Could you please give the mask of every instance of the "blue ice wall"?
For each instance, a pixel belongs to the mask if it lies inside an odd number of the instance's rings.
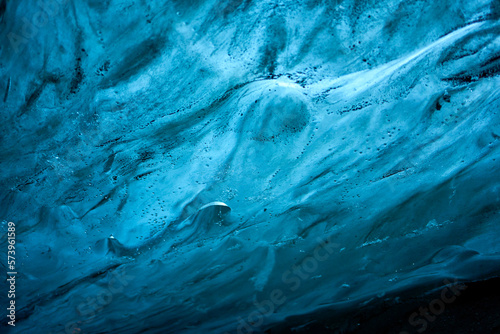
[[[259,333],[275,322],[326,307],[357,307],[391,293],[448,279],[474,280],[499,274],[500,145],[500,78],[500,8],[497,1],[406,1],[400,0],[291,1],[210,0],[140,1],[4,0],[0,2],[0,188],[1,252],[7,254],[7,222],[16,223],[16,327],[8,326],[3,313],[1,326],[14,333]],[[7,286],[3,282],[0,300],[5,306]],[[2,254],[1,267],[7,273],[7,261]]]

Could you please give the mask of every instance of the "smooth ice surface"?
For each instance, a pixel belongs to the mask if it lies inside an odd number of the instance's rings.
[[[356,307],[392,292],[447,279],[472,280],[498,274],[500,266],[499,80],[500,29],[498,1],[396,1],[304,1],[195,0],[161,1],[4,1],[0,1],[0,188],[1,252],[6,251],[7,221],[17,224],[17,321],[12,333],[233,333],[247,325],[255,333],[291,315],[303,314],[324,307]],[[0,300],[4,306],[6,286],[2,285]],[[200,211],[205,204],[222,202]]]

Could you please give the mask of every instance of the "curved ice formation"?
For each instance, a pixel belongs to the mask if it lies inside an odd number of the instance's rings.
[[[499,99],[500,10],[497,1],[405,1],[213,0],[181,1],[17,1],[0,1],[0,167],[1,235],[6,235],[8,221],[17,222],[17,322],[11,333],[212,333],[237,332],[239,326],[249,326],[254,333],[263,332],[290,317],[328,309],[356,308],[404,290],[438,284],[444,279],[475,280],[499,275],[500,134]],[[217,199],[232,209],[222,217],[198,209]],[[272,312],[262,311],[263,301],[273,301]],[[264,316],[249,321],[254,311]],[[0,249],[7,249],[4,237]]]

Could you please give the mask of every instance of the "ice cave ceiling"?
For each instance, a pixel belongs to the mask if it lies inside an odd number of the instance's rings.
[[[1,0],[0,5],[0,189],[1,251],[7,253],[7,222],[16,223],[16,327],[8,326],[3,313],[1,325],[14,333],[261,333],[292,316],[329,308],[358,307],[397,292],[454,279],[471,281],[500,274],[500,89],[500,5],[498,1],[348,0],[341,1],[273,0],[160,1],[90,0]],[[0,301],[6,302],[7,285],[3,282]],[[8,272],[6,259],[0,264]]]

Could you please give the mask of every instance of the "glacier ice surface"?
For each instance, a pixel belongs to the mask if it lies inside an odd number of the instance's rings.
[[[227,333],[249,331],[257,333],[290,317],[325,308],[359,307],[391,293],[454,279],[468,281],[498,276],[500,256],[499,90],[500,8],[497,1],[401,1],[227,0],[185,1],[4,1],[0,1],[0,144],[0,210],[2,255],[7,249],[7,221],[17,223],[16,327],[7,328],[12,333]],[[0,301],[6,302],[4,281]]]

